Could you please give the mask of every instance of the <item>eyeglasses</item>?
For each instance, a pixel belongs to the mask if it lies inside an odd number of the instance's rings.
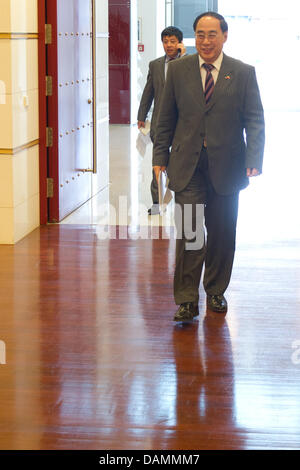
[[[207,38],[210,41],[214,41],[217,37],[217,33],[210,33],[207,35],[206,35],[203,33],[196,33],[195,35],[198,40],[202,42]]]

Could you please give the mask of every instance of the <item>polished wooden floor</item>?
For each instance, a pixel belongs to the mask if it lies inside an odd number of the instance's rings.
[[[232,283],[227,292],[229,310],[226,317],[206,312],[204,295],[201,289],[200,316],[190,324],[173,324],[174,307],[172,293],[172,280],[174,257],[174,240],[99,240],[96,226],[55,225],[39,228],[15,246],[0,246],[0,339],[6,345],[6,364],[0,365],[0,449],[300,449],[300,241],[279,242],[259,245],[238,245]]]

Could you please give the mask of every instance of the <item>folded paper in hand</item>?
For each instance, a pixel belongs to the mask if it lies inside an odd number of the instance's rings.
[[[136,147],[139,153],[142,157],[144,157],[146,153],[147,145],[152,142],[151,141],[149,134],[147,135],[146,136],[139,132],[137,138],[136,143]]]
[[[145,123],[145,128],[140,127],[140,131],[138,134],[136,142],[136,147],[141,156],[144,157],[146,153],[146,149],[148,144],[151,143],[150,132],[150,121],[147,120]]]
[[[142,134],[146,136],[147,135],[149,134],[150,130],[150,125],[151,125],[149,120],[146,120],[145,125],[145,127],[140,127],[140,129],[139,129]]]
[[[169,180],[165,171],[160,171],[159,175],[158,184],[159,202],[159,206],[160,214],[162,214],[166,209],[166,207],[172,199],[172,193],[170,189],[168,188]]]

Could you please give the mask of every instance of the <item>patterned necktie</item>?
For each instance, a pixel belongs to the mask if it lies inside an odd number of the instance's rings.
[[[214,88],[214,80],[211,72],[214,67],[212,64],[208,64],[204,63],[203,66],[206,70],[207,74],[206,75],[205,86],[205,90],[204,92],[206,104],[208,103],[212,95]]]

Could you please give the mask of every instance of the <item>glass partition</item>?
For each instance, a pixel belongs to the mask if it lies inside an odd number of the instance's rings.
[[[184,38],[184,43],[187,48],[187,53],[191,54],[196,52],[193,25],[195,18],[200,14],[206,11],[218,11],[218,0],[167,0],[166,4],[168,4],[168,10],[172,12],[172,24],[182,30]]]

